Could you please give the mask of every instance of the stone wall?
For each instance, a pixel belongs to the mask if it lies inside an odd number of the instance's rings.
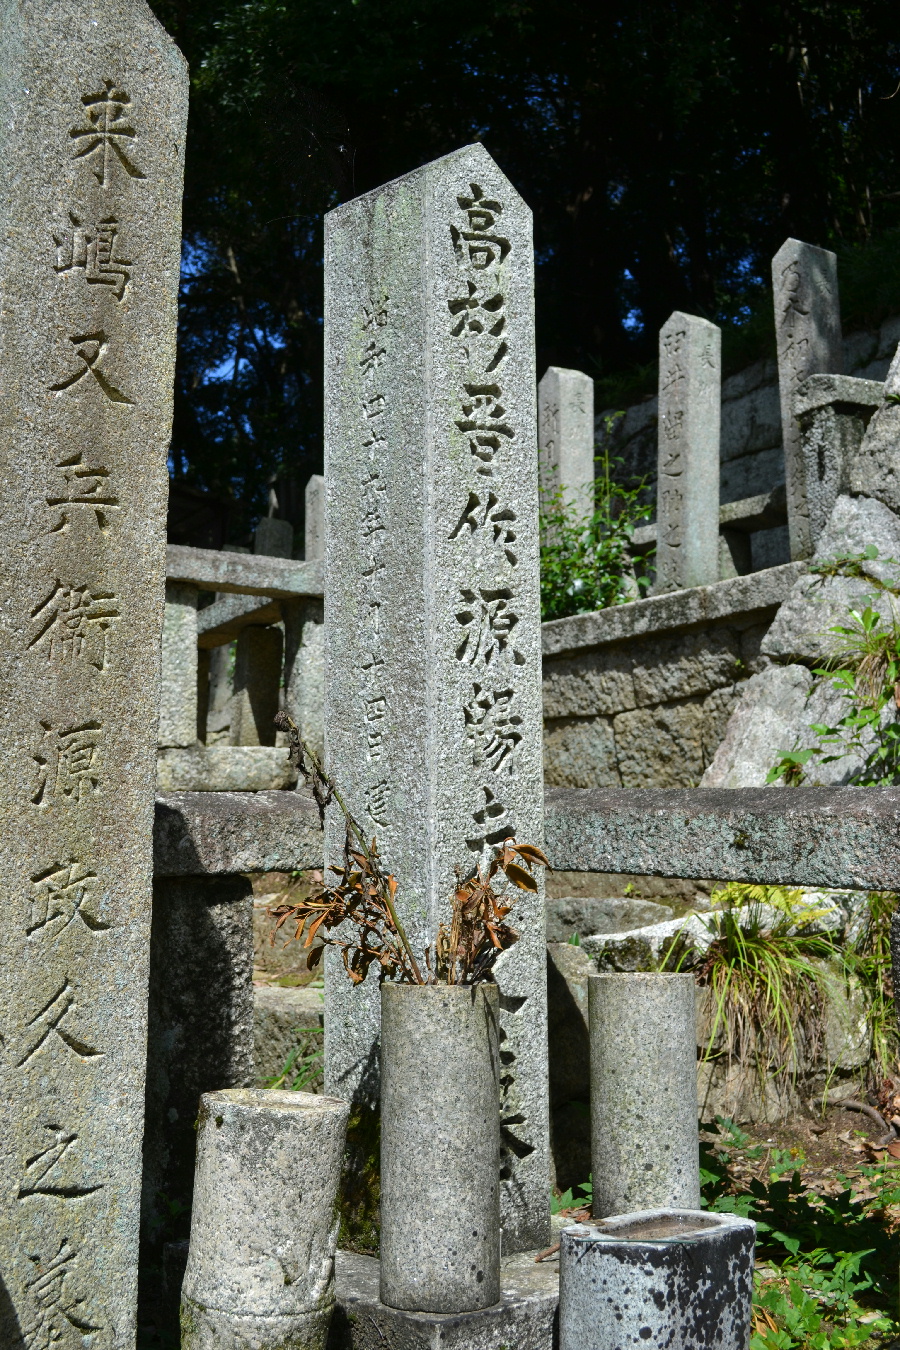
[[[723,381],[721,415],[721,503],[726,504],[767,492],[785,480],[776,361],[772,359],[757,362]],[[616,421],[607,441],[606,420],[617,409],[608,409],[597,415],[596,426],[598,441],[622,459],[625,475],[647,478],[656,497],[658,399],[653,395],[626,409],[625,414]],[[844,373],[860,378],[884,380],[900,336],[900,317],[890,317],[877,329],[853,333],[844,338]],[[751,536],[752,563],[754,571],[789,561],[786,525],[754,532]]]
[[[703,587],[657,596],[589,614],[543,624],[544,780],[552,786],[696,787],[720,743],[744,682],[761,668],[760,645],[779,607],[802,570],[801,564],[788,564]]]

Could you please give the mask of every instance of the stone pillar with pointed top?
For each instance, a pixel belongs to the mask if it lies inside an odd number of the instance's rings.
[[[594,468],[594,381],[582,371],[550,366],[538,385],[539,469],[542,509],[551,511],[558,501],[579,516],[590,515],[593,506]]]
[[[791,557],[796,560],[811,556],[814,545],[814,528],[810,520],[808,485],[817,477],[826,477],[814,462],[808,463],[793,400],[800,384],[813,374],[842,374],[843,356],[836,254],[789,237],[773,259],[772,267],[781,413]]]
[[[3,803],[0,935],[0,1341],[4,1347],[91,1346],[98,1350],[131,1350],[135,1339],[157,727],[165,577],[166,511],[181,237],[180,208],[188,93],[187,65],[144,0],[86,0],[81,4],[0,0],[0,100],[2,135],[0,258],[0,454],[3,464],[4,603],[0,612],[0,799]]]
[[[540,626],[531,213],[482,146],[473,144],[336,209],[326,217],[326,758],[363,830],[374,835],[399,884],[398,905],[420,958],[449,911],[456,866],[468,874],[507,835],[540,845],[543,833]],[[519,893],[511,919],[521,938],[497,963],[501,1016],[502,1223],[504,1252],[542,1246],[549,1234],[544,903],[540,894]],[[379,986],[375,977],[353,988],[337,960],[326,973],[326,1090],[374,1106],[378,1093]],[[326,830],[329,863],[342,856],[342,821],[332,813]]]
[[[721,391],[721,331],[705,319],[675,311],[660,331],[656,573],[655,592],[660,593],[711,584],[719,579],[720,419]]]
[[[302,737],[321,757],[324,750],[324,627],[323,602],[319,600],[305,600],[284,603],[282,607],[285,625],[285,701],[287,710],[297,723]],[[307,561],[324,558],[325,481],[323,475],[311,475],[305,490],[305,557]],[[297,789],[305,787],[301,778]]]

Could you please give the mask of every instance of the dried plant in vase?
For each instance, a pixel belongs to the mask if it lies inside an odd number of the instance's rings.
[[[295,926],[294,938],[308,948],[307,969],[316,969],[327,944],[339,948],[348,977],[355,983],[364,981],[373,962],[381,967],[380,979],[412,984],[474,985],[491,979],[496,958],[518,940],[518,933],[507,921],[515,900],[495,890],[494,882],[503,876],[519,890],[537,892],[536,866],[550,867],[541,849],[508,838],[497,848],[486,869],[477,868],[465,879],[458,868],[449,922],[440,922],[434,948],[425,948],[425,971],[416,959],[396,909],[397,880],[383,868],[375,837],[369,841],[351,814],[337,786],[326,773],[317,755],[301,738],[293,720],[283,711],[276,717],[276,726],[289,735],[291,757],[311,790],[324,825],[325,809],[333,800],[342,812],[346,826],[343,867],[330,867],[337,880],[298,904],[282,904],[269,911],[277,920],[275,931],[290,923]]]

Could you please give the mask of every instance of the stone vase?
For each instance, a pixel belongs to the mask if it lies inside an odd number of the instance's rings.
[[[562,1230],[560,1253],[560,1350],[622,1350],[626,1347],[676,1347],[680,1350],[745,1350],[749,1342],[756,1225],[747,1218],[694,1210],[658,1209],[613,1217],[595,1224],[574,1225]]]
[[[349,1105],[335,1098],[299,1092],[253,1089],[230,1089],[202,1095],[198,1125],[197,1158],[189,1251],[181,1302],[182,1350],[325,1350],[334,1302],[334,1259],[339,1220],[337,1198]]]
[[[381,1301],[401,1310],[459,1314],[492,1306],[500,1297],[499,1157],[500,1153],[498,1006],[498,986],[416,986],[384,983],[381,990]]]

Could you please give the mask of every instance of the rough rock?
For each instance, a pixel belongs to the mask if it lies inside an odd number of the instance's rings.
[[[297,1073],[300,1060],[307,1059],[310,1073],[301,1086],[308,1092],[320,1091],[322,1082],[321,1056],[323,1048],[322,1028],[324,1023],[323,996],[321,989],[297,988],[283,988],[276,985],[256,985],[253,990],[254,1050],[254,1079],[256,1086],[262,1087],[283,1074],[293,1054],[293,1073]]]
[[[780,751],[792,748],[805,718],[807,701],[813,680],[808,668],[798,665],[772,666],[753,676],[743,685],[739,700],[728,722],[724,737],[700,782],[701,787],[720,788],[760,787],[765,785],[767,773],[776,763]]]
[[[546,901],[547,943],[568,943],[573,933],[584,935],[624,932],[641,926],[672,919],[672,907],[646,900],[631,897],[599,898],[571,896]]]
[[[891,362],[884,388],[884,400],[870,422],[859,448],[849,464],[849,485],[852,492],[875,498],[893,510],[900,513],[900,408],[895,399],[900,390],[900,347]]]

